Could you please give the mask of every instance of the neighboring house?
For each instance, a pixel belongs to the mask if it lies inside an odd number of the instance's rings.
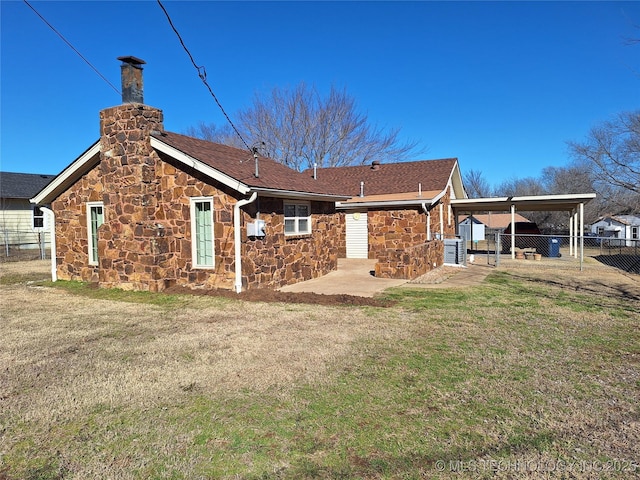
[[[356,257],[352,249],[352,222],[369,217],[365,257],[378,259],[376,275],[411,279],[442,263],[442,242],[436,239],[455,234],[449,200],[464,193],[456,159],[319,170],[315,178],[309,172],[301,173],[251,152],[164,131],[162,110],[142,104],[142,60],[122,56],[123,104],[100,111],[100,138],[31,200],[37,205],[50,205],[55,227],[55,271],[59,279],[99,282],[99,286],[158,291],[174,285],[246,289],[261,287],[274,288],[318,277],[336,269],[338,257]],[[359,196],[361,181],[368,190],[367,196]]]
[[[477,214],[467,217],[459,223],[459,231],[460,235],[470,241],[481,241],[492,237],[497,233],[503,233],[506,228],[512,223],[512,217],[510,213],[495,213],[491,212],[486,214]],[[522,223],[531,221],[516,212],[515,217],[515,222]]]
[[[40,245],[42,231],[46,228],[44,215],[40,208],[31,204],[29,200],[47,185],[55,176],[47,175],[5,172],[0,172],[0,242],[4,249],[12,248],[25,249],[37,249]]]
[[[591,226],[591,232],[597,236],[606,238],[617,239],[616,245],[627,246],[635,246],[640,244],[640,215],[618,215],[616,216],[606,216],[602,217]]]

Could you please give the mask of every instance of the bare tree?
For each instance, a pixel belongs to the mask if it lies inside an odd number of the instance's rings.
[[[569,142],[569,147],[573,157],[588,166],[597,192],[626,198],[630,195],[634,198],[640,196],[640,110],[636,111],[619,113],[614,119],[602,123],[591,130],[584,142]]]
[[[492,190],[490,185],[483,175],[481,171],[473,169],[469,169],[464,175],[464,183],[466,192],[470,198],[484,198],[492,196]]]
[[[547,194],[545,187],[540,179],[533,177],[526,177],[524,178],[514,178],[504,181],[495,188],[495,194],[498,196],[516,196],[539,195]]]
[[[402,161],[421,152],[416,142],[403,143],[400,139],[398,128],[387,131],[375,125],[370,124],[367,115],[358,111],[355,100],[343,90],[339,90],[332,86],[327,96],[323,98],[316,88],[301,83],[293,89],[274,88],[269,96],[255,95],[252,106],[238,112],[236,126],[249,144],[261,145],[261,153],[298,170],[310,168],[316,163],[318,167],[324,167],[363,164],[375,160],[390,162]],[[189,130],[190,134],[237,146],[237,139],[227,130],[201,124],[198,128]]]
[[[595,191],[589,169],[583,164],[575,163],[567,166],[553,167],[547,167],[542,170],[541,181],[547,194],[568,194],[591,193]],[[603,207],[602,197],[598,196],[593,200],[587,203],[584,208],[585,222],[590,223],[596,221],[606,207]],[[558,212],[550,212],[546,219],[547,227],[552,227],[557,229],[568,228],[568,213],[563,211]]]
[[[244,147],[241,140],[233,130],[230,125],[226,124],[220,127],[212,123],[206,123],[201,121],[197,126],[191,126],[186,129],[185,134],[194,137],[199,138],[213,142],[220,143],[240,148]]]

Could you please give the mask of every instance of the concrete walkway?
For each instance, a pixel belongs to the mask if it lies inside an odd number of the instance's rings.
[[[375,269],[376,260],[362,259],[338,259],[338,269],[321,277],[280,288],[282,292],[310,292],[330,295],[343,294],[366,297],[372,297],[386,289],[405,284],[406,280],[387,279],[374,277],[371,273]]]
[[[429,279],[422,282],[410,283],[406,280],[375,278],[372,274],[377,260],[359,259],[338,259],[338,269],[324,276],[314,279],[283,287],[279,290],[285,292],[310,292],[329,295],[342,294],[367,297],[373,297],[388,288],[400,286],[408,288],[460,288],[469,287],[481,283],[494,268],[482,265],[471,265],[466,268],[450,268],[441,283],[429,283]]]
[[[420,279],[406,283],[403,288],[419,288],[423,289],[444,288],[469,288],[481,284],[490,273],[495,270],[495,267],[481,264],[470,264],[466,267],[442,267],[448,269],[449,274],[440,282],[421,281]],[[428,273],[425,277],[429,277]]]

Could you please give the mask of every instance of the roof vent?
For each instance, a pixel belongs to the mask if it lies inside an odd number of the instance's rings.
[[[371,169],[374,170],[379,170],[380,168],[380,161],[376,160],[374,160],[373,162],[372,160]]]
[[[121,68],[122,94],[122,103],[143,103],[143,84],[142,65],[146,63],[145,61],[133,56],[122,56],[117,58],[118,60],[122,61]]]

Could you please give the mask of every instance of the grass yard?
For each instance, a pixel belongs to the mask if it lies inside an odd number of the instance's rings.
[[[77,283],[46,284],[48,261],[0,265],[0,479],[297,479],[550,478],[640,478],[640,279],[612,272],[497,270],[475,289],[394,289],[387,296],[399,302],[391,308],[245,302],[224,298],[96,290]]]

